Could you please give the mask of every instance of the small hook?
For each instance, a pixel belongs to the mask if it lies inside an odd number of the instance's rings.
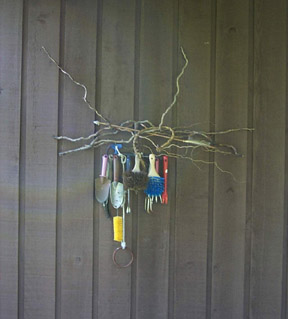
[[[122,144],[116,144],[115,145],[115,154],[117,151],[117,155],[120,157],[121,161],[121,163],[123,166],[126,162],[126,156],[120,152],[118,146],[121,145],[122,148]]]

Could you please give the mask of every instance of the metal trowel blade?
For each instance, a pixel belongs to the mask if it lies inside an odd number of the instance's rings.
[[[99,178],[95,179],[95,196],[97,200],[99,203],[103,203],[107,201],[109,195],[109,191],[111,183],[111,182],[108,178],[104,177],[97,177]]]
[[[124,187],[122,183],[118,182],[113,182],[111,183],[110,192],[110,199],[112,206],[116,209],[120,208],[123,203],[124,195]]]

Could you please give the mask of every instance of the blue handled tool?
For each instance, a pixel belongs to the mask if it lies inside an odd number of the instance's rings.
[[[161,196],[164,190],[164,178],[160,177],[156,170],[155,165],[155,155],[150,153],[149,158],[150,165],[149,167],[148,178],[149,178],[147,187],[144,192],[147,196],[145,199],[145,208],[148,213],[152,212],[152,207],[154,199],[158,196]]]
[[[111,144],[110,147],[111,148],[114,150],[114,155],[118,155],[118,153],[117,148],[119,150],[124,146],[121,144]]]

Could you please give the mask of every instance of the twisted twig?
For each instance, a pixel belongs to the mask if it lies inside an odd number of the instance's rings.
[[[59,70],[69,78],[72,82],[78,86],[82,87],[84,91],[84,94],[82,98],[87,105],[92,110],[101,118],[106,122],[109,123],[109,121],[97,111],[95,107],[92,107],[90,103],[87,99],[87,96],[88,92],[86,87],[84,84],[80,83],[77,81],[66,71],[53,59],[44,46],[42,46],[43,51],[44,51],[50,60],[56,65]]]
[[[212,164],[222,172],[229,173],[234,177],[232,173],[222,170],[217,163],[195,158],[195,151],[199,149],[208,152],[215,152],[226,155],[242,156],[233,145],[215,143],[214,138],[216,136],[241,131],[252,131],[253,129],[247,128],[229,129],[224,131],[210,132],[194,131],[193,128],[201,123],[194,123],[189,126],[172,128],[168,126],[163,125],[165,117],[175,104],[180,93],[179,81],[183,75],[188,64],[188,59],[182,47],[181,52],[184,58],[185,63],[176,79],[176,92],[174,95],[172,103],[168,106],[161,116],[160,124],[156,126],[148,120],[127,120],[119,124],[115,124],[111,123],[94,108],[87,99],[87,89],[85,85],[77,81],[55,61],[44,47],[41,47],[51,61],[57,66],[59,70],[69,78],[74,84],[83,88],[84,94],[82,98],[87,106],[97,114],[97,116],[103,120],[102,122],[98,120],[93,122],[97,126],[101,127],[97,132],[85,137],[72,138],[65,136],[59,136],[54,138],[58,140],[65,140],[74,143],[84,141],[89,141],[91,142],[76,148],[65,151],[59,153],[60,156],[72,153],[99,147],[108,144],[117,144],[119,143],[127,145],[132,144],[133,150],[135,154],[142,154],[141,149],[149,149],[150,153],[158,153],[158,155],[165,155],[176,158],[189,159],[199,169],[198,163],[208,164]],[[121,132],[131,135],[130,137],[116,139],[116,135]],[[159,146],[155,141],[156,138],[166,140]],[[148,143],[139,143],[139,139]],[[171,149],[178,150],[175,154]]]
[[[167,114],[176,103],[177,99],[178,96],[180,92],[179,81],[180,79],[183,75],[185,70],[188,65],[188,60],[184,51],[182,47],[181,46],[181,51],[183,56],[185,60],[185,63],[179,75],[177,76],[176,81],[176,87],[177,89],[172,102],[168,108],[167,108],[163,114],[162,114],[160,123],[158,128],[159,128],[160,131],[162,128],[163,123],[164,119]]]

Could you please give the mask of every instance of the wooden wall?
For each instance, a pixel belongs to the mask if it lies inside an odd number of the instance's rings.
[[[287,4],[285,0],[80,0],[0,0],[0,319],[154,319],[287,319],[287,208],[288,189],[287,178],[287,119],[286,111],[287,89]],[[42,45],[78,80],[88,87],[90,100],[106,117],[115,122],[131,119],[148,119],[157,123],[175,91],[175,79],[183,64],[179,47],[183,46],[191,63],[181,81],[181,92],[177,106],[166,119],[172,125],[187,125],[199,123],[197,129],[217,131],[241,127],[255,127],[254,133],[237,133],[219,137],[219,141],[235,145],[246,157],[238,158],[209,154],[205,160],[216,161],[224,169],[232,173],[237,181],[212,165],[201,166],[201,170],[185,160],[170,160],[169,205],[160,207],[151,216],[143,211],[143,197],[133,201],[132,215],[128,217],[128,243],[137,258],[129,269],[117,269],[112,262],[111,255],[117,244],[112,241],[112,227],[94,198],[94,179],[99,173],[100,151],[86,151],[62,158],[57,153],[72,146],[67,143],[58,143],[51,137],[57,135],[80,136],[92,134],[94,115],[81,100],[82,90],[58,72],[41,49]]]

